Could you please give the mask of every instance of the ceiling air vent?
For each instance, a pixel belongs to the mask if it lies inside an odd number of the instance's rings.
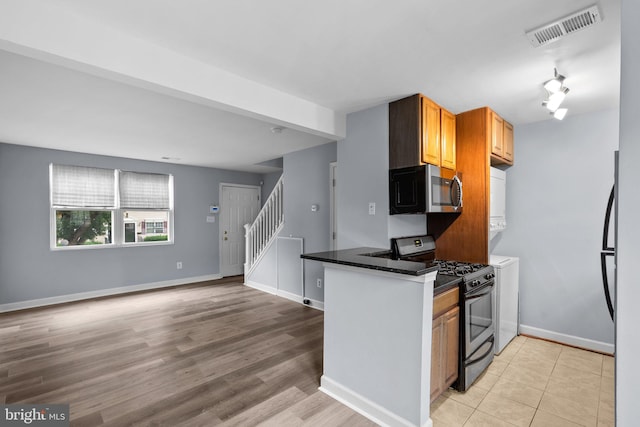
[[[602,21],[597,5],[594,5],[586,9],[572,14],[563,18],[547,24],[541,27],[528,31],[526,34],[529,40],[534,47],[542,46],[554,42],[567,35],[594,25]]]

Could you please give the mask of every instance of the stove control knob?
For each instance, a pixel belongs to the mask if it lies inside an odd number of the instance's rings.
[[[495,274],[493,273],[489,273],[484,277],[487,279],[491,279],[495,277]]]
[[[481,284],[480,280],[476,280],[478,279],[471,281],[471,286],[474,287],[475,287]]]

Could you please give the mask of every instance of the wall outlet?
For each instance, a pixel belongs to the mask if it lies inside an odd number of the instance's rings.
[[[368,207],[368,211],[369,215],[375,215],[376,209],[376,203],[374,202],[370,202]]]
[[[322,287],[322,278],[317,278],[317,287],[320,288]]]
[[[181,261],[178,261],[176,265],[176,268],[179,270],[183,268],[183,265]]]

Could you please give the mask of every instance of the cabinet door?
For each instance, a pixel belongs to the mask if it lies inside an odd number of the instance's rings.
[[[431,369],[431,377],[430,381],[431,385],[430,394],[430,402],[434,401],[438,396],[444,392],[444,387],[443,374],[444,370],[443,359],[443,354],[444,316],[433,319],[432,330]]]
[[[440,148],[440,107],[432,101],[427,98],[423,97],[421,104],[422,119],[421,122],[421,158],[422,162],[440,166],[441,149]]]
[[[459,312],[459,308],[455,307],[446,313],[443,317],[443,325],[445,341],[442,343],[444,348],[446,348],[443,362],[444,378],[443,382],[445,388],[451,385],[458,377],[459,333],[459,327],[460,321]]]
[[[441,144],[441,165],[442,167],[454,170],[456,169],[456,120],[455,115],[444,109],[441,109],[441,136],[440,140]]]
[[[503,148],[503,156],[506,161],[512,164],[514,159],[513,151],[514,143],[514,138],[513,127],[509,122],[504,121],[504,132],[503,139],[504,143]]]
[[[491,140],[492,146],[491,150],[492,154],[502,157],[503,156],[504,126],[503,119],[494,112],[491,113],[492,119],[492,133]]]

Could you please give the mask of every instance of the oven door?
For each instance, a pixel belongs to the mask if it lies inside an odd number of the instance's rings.
[[[464,328],[465,350],[465,359],[471,355],[494,334],[493,303],[492,295],[494,287],[493,279],[483,286],[469,293],[464,296],[465,303]]]

